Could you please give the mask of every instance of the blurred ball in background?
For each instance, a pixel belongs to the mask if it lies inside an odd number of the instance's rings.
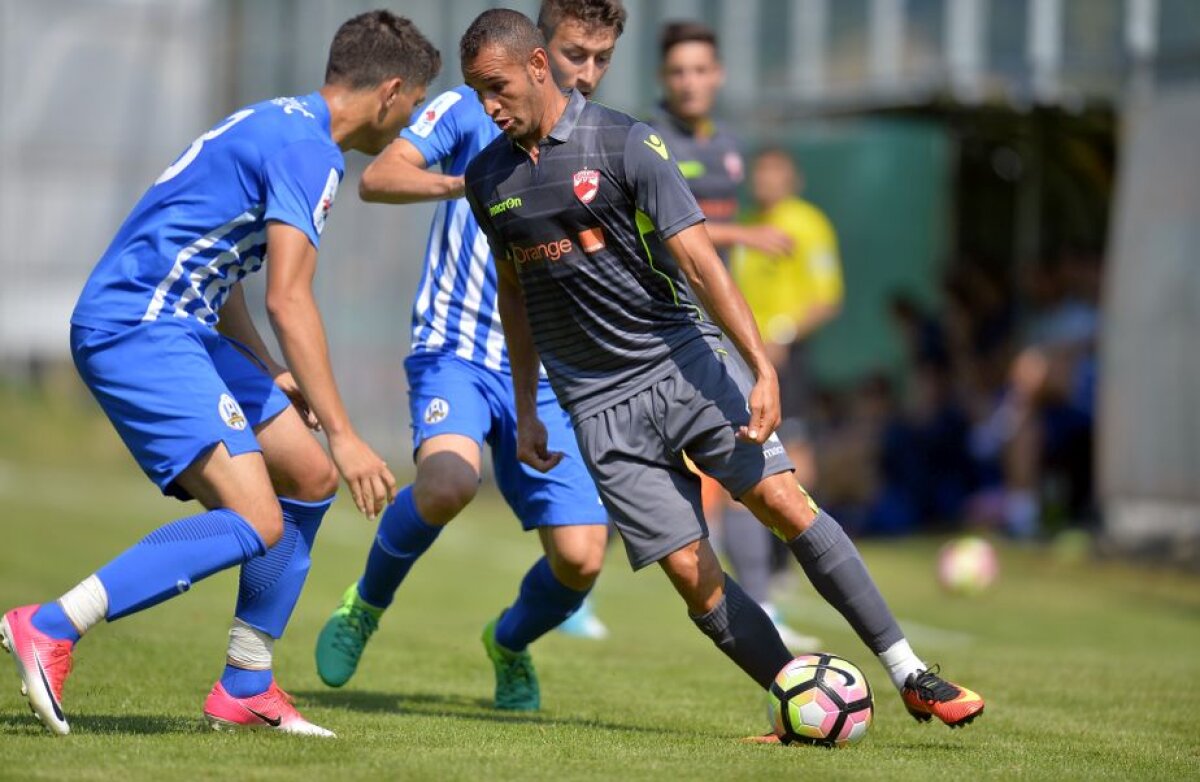
[[[943,545],[939,551],[937,563],[937,576],[939,584],[944,590],[952,594],[969,596],[983,593],[995,580],[999,571],[998,558],[992,545],[984,539],[976,536],[965,536],[950,541]]]

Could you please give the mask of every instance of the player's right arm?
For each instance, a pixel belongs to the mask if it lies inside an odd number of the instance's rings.
[[[414,113],[416,120],[367,167],[360,182],[359,195],[364,201],[400,204],[461,198],[464,193],[464,177],[447,175],[429,169],[437,163],[452,157],[471,141],[471,130],[479,120],[480,108],[475,100],[464,100],[462,88],[443,92]]]
[[[466,197],[476,219],[488,240],[496,264],[498,281],[497,304],[505,338],[512,378],[517,419],[517,456],[520,461],[542,472],[550,470],[562,460],[563,453],[549,451],[547,431],[538,414],[537,397],[540,378],[540,360],[533,338],[521,285],[514,263],[508,259],[503,243],[490,220],[490,216],[468,185]]]
[[[370,164],[363,173],[359,187],[360,199],[369,202],[403,204],[459,198],[463,195],[463,177],[446,175],[428,170],[424,156],[411,142],[404,138],[397,138],[378,156]]]

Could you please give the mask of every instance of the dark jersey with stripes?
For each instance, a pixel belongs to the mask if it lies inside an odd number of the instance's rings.
[[[477,155],[466,170],[466,195],[499,263],[514,263],[521,283],[535,344],[561,404],[578,420],[625,400],[712,347],[720,331],[700,313],[662,241],[705,219],[665,142],[651,127],[625,114],[587,100],[574,90],[562,117],[540,145],[538,161],[503,135]]]
[[[707,119],[697,128],[690,127],[661,107],[648,121],[664,139],[678,161],[680,168],[709,223],[726,223],[734,221],[738,212],[738,190],[744,178],[744,166],[737,138],[720,124]],[[724,260],[728,262],[727,248],[718,248]]]

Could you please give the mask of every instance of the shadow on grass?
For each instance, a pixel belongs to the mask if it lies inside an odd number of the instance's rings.
[[[202,731],[204,727],[201,722],[195,719],[162,715],[92,715],[69,715],[72,733],[91,734],[151,735],[194,733]],[[0,715],[0,735],[8,736],[50,734],[32,714]]]
[[[669,735],[678,732],[662,728],[616,723],[582,717],[553,716],[542,713],[506,712],[493,708],[489,699],[433,693],[388,693],[368,691],[305,690],[293,693],[298,699],[327,708],[341,708],[361,712],[444,717],[517,725],[572,726],[635,733]]]

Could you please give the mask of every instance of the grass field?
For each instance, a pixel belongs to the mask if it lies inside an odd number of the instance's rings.
[[[781,602],[792,623],[825,639],[825,648],[859,662],[877,689],[876,721],[864,742],[844,751],[742,745],[736,739],[766,729],[763,695],[694,629],[660,572],[633,573],[615,548],[595,601],[613,636],[602,643],[551,635],[533,647],[543,687],[543,712],[527,717],[490,710],[491,671],[477,638],[484,623],[507,604],[536,549],[494,494],[486,492],[415,569],[370,647],[356,680],[342,690],[325,689],[314,674],[311,645],[341,589],[356,575],[374,529],[342,500],[320,533],[312,574],[288,634],[277,647],[277,671],[308,717],[340,734],[337,741],[300,740],[286,736],[213,734],[201,728],[200,705],[220,670],[236,582],[230,573],[211,578],[180,599],[96,631],[81,643],[65,696],[74,734],[54,740],[29,715],[6,659],[0,672],[0,778],[143,779],[586,779],[1063,779],[1200,778],[1200,581],[1180,574],[1108,564],[1058,565],[1044,552],[1003,548],[1001,581],[981,599],[950,599],[939,594],[931,576],[936,540],[864,543],[863,553],[921,655],[988,697],[987,715],[964,731],[917,724],[906,715],[876,662],[805,584]],[[142,534],[182,512],[178,503],[158,498],[104,424],[78,403],[43,401],[0,389],[0,604],[5,607],[55,597]]]

